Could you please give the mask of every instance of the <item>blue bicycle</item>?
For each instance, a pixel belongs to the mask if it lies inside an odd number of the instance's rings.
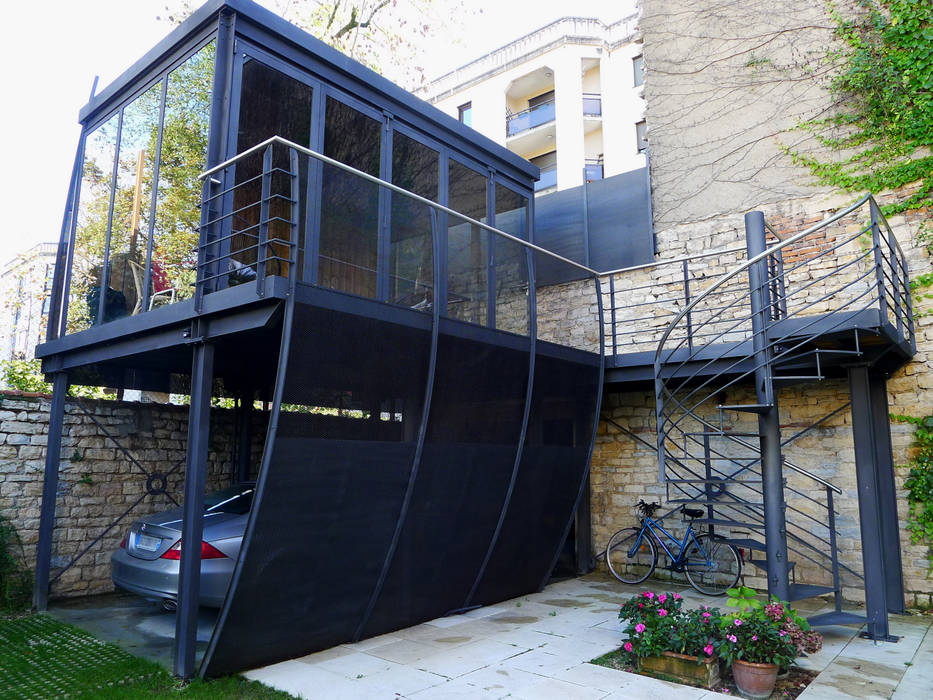
[[[692,526],[692,520],[705,514],[702,510],[682,507],[680,511],[689,524],[682,540],[677,539],[652,518],[655,511],[661,507],[659,503],[646,503],[641,499],[637,506],[640,514],[641,526],[621,530],[613,535],[607,544],[606,561],[611,572],[618,580],[628,584],[638,584],[648,578],[655,570],[658,558],[657,542],[671,560],[671,569],[685,574],[691,586],[701,593],[716,596],[723,594],[737,583],[741,574],[741,556],[739,551],[721,537],[710,533],[696,533]],[[674,545],[675,553],[663,542],[662,534]]]

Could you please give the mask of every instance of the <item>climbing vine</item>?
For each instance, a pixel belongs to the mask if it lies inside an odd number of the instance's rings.
[[[832,115],[806,121],[799,126],[812,134],[816,141],[834,154],[826,160],[810,152],[786,149],[796,163],[807,166],[820,182],[851,192],[878,191],[915,185],[900,201],[885,205],[882,210],[887,215],[933,205],[933,24],[933,4],[928,0],[856,0],[860,11],[854,16],[843,15],[833,3],[829,4],[838,44],[826,52],[825,59],[836,67],[828,88],[835,101]],[[925,245],[933,251],[933,231],[927,228],[921,234]]]
[[[933,573],[933,415],[920,418],[901,415],[891,415],[894,421],[916,425],[914,434],[916,451],[909,463],[903,466],[910,469],[904,484],[909,506],[909,510],[907,526],[913,543],[926,545],[928,549],[928,567]]]

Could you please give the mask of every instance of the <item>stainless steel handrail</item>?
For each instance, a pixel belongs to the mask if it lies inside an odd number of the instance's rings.
[[[201,173],[197,179],[202,180],[233,165],[239,160],[273,143],[277,143],[314,158],[324,163],[358,176],[368,181],[414,200],[507,239],[524,247],[570,265],[587,273],[592,277],[599,277],[600,273],[595,270],[501,230],[453,210],[377,177],[359,170],[327,156],[278,136],[274,136]]]
[[[735,253],[743,253],[747,250],[742,247],[736,247],[687,256],[656,261],[597,273],[602,277],[619,274],[626,272],[639,270],[671,264],[681,263],[703,258]]]

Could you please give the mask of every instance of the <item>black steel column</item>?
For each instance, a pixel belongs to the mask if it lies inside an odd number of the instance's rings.
[[[174,673],[184,679],[194,676],[200,586],[200,545],[203,534],[203,509],[210,422],[210,409],[214,348],[210,343],[199,343],[194,346],[192,366],[187,451],[183,506],[182,541],[174,654]]]
[[[869,387],[872,413],[875,454],[875,471],[879,503],[887,608],[889,613],[905,613],[896,489],[894,477],[894,465],[887,391],[885,378],[877,372],[869,372]]]
[[[877,640],[889,638],[887,593],[881,502],[876,468],[877,448],[870,376],[868,366],[862,365],[848,368],[856,468],[866,607],[868,622],[868,635]]]
[[[68,389],[68,378],[66,373],[61,372],[54,375],[52,401],[51,401],[42,498],[33,599],[33,608],[42,612],[47,609],[51,563],[52,534],[54,530],[63,425],[64,404]]]
[[[770,322],[767,286],[768,279],[767,259],[762,259],[748,269],[751,302],[756,394],[758,404],[769,407],[759,414],[759,427],[764,508],[767,570],[769,594],[788,601],[790,590],[787,563],[787,548],[783,486],[783,462],[777,401],[772,382],[770,349],[766,330]],[[747,253],[750,259],[766,251],[766,232],[763,212],[755,211],[745,214]]]

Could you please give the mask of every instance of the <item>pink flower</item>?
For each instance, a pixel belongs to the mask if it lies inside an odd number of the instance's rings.
[[[743,623],[741,619],[737,618],[735,618],[734,621],[734,625],[737,627],[741,626]]]
[[[645,591],[642,596],[650,600],[653,599],[654,595],[651,591]]]
[[[626,642],[623,646],[623,647],[627,652],[631,652],[633,647],[632,646],[631,642]]]
[[[643,603],[639,603],[638,605],[638,609],[639,607],[640,609],[644,607]]]
[[[786,631],[782,630],[779,633],[780,636],[782,637],[786,635],[787,634]]]
[[[757,641],[758,639],[757,633],[756,635],[753,635],[751,639],[753,640],[751,641]]]
[[[641,633],[645,630],[645,625],[641,623],[637,623],[639,624],[636,624],[635,629],[636,633],[640,634]]]
[[[675,592],[672,597],[675,601],[677,600],[681,600],[682,596]]]
[[[706,619],[710,618],[711,616],[712,615],[708,612],[703,612],[702,615],[703,618]]]
[[[664,593],[660,593],[657,597],[658,602],[663,604],[666,600],[668,596]]]
[[[662,617],[666,616],[668,611],[662,608],[658,610],[658,615]]]
[[[712,655],[714,648],[710,643],[703,648],[704,652],[708,655]]]
[[[737,642],[737,637],[734,635],[728,635],[727,638],[730,642],[734,643]]]

